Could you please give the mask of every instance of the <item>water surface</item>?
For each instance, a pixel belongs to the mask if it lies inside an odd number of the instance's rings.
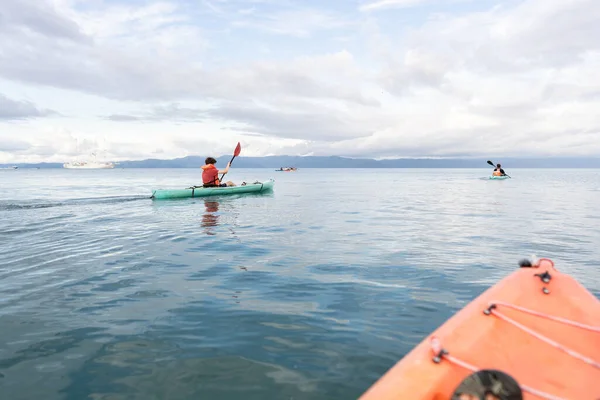
[[[356,398],[421,339],[474,297],[516,268],[518,260],[532,254],[552,258],[560,270],[571,274],[596,295],[600,286],[600,170],[507,170],[514,180],[486,181],[487,169],[303,170],[288,173],[269,170],[232,168],[230,179],[239,182],[276,178],[274,193],[215,198],[154,201],[148,198],[152,188],[185,187],[200,181],[199,169],[35,170],[0,171],[0,392],[5,399],[343,399]]]

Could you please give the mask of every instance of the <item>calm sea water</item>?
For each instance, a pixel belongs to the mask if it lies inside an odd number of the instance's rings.
[[[152,187],[184,187],[199,181],[198,169],[32,170],[0,171],[0,391],[2,399],[137,399],[355,399],[418,342],[478,294],[517,267],[518,260],[531,254],[552,258],[560,270],[570,273],[598,297],[600,284],[600,170],[507,170],[514,179],[503,181],[483,180],[490,170],[307,170],[291,173],[233,168],[229,178],[237,182],[276,178],[274,193],[221,198],[150,201]]]

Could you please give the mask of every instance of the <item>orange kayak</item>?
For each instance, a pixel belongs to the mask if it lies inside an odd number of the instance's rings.
[[[533,262],[522,260],[520,268],[483,293],[427,337],[384,375],[361,396],[360,400],[438,400],[487,399],[485,393],[494,394],[494,399],[522,399],[526,400],[551,399],[600,400],[600,301],[573,278],[556,270],[551,260],[541,259]]]

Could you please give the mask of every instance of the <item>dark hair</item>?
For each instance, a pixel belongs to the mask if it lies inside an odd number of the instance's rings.
[[[205,164],[214,164],[218,161],[212,157],[207,157],[205,161]]]
[[[501,165],[499,162],[497,165],[497,168],[500,168],[501,166]]]

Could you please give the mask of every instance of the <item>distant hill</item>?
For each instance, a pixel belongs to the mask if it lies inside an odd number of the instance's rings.
[[[298,168],[482,168],[489,167],[484,159],[413,159],[409,158],[382,160],[350,158],[334,156],[287,156],[247,157],[239,156],[234,162],[234,168],[276,168],[290,166],[294,166]],[[600,168],[600,158],[582,157],[562,157],[560,158],[492,158],[493,161],[502,163],[503,167],[510,168]],[[196,156],[190,156],[171,160],[151,159],[136,161],[121,161],[115,168],[197,168],[204,164],[204,157]],[[5,164],[0,166],[11,166],[15,165],[21,168],[62,168],[62,163],[37,163],[33,164]],[[218,157],[217,167],[223,168],[232,156],[226,156]]]

